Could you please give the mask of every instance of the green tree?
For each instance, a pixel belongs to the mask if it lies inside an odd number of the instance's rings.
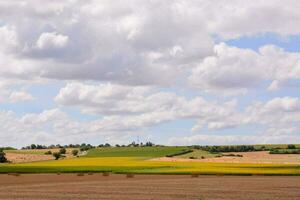
[[[289,144],[288,147],[288,149],[296,149],[296,146],[293,144]]]
[[[61,148],[59,151],[60,154],[66,154],[66,149],[65,148]]]
[[[58,152],[54,152],[52,155],[54,156],[55,160],[58,160],[61,156],[62,155]]]
[[[72,150],[72,152],[73,156],[77,156],[78,155],[78,151],[79,150],[76,149]]]
[[[51,150],[47,151],[43,154],[47,155],[51,155],[53,153],[50,151]]]
[[[0,163],[3,163],[7,162],[7,159],[5,155],[7,155],[3,152],[4,151],[0,149]]]

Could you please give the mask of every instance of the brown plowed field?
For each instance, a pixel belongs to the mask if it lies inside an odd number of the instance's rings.
[[[296,200],[300,200],[300,177],[270,176],[266,177],[262,176],[200,176],[196,178],[192,178],[187,175],[136,175],[132,178],[126,178],[126,175],[111,175],[105,178],[102,174],[98,174],[79,176],[76,174],[63,174],[59,175],[53,174],[48,174],[24,175],[16,176],[4,174],[0,176],[0,199],[28,199],[32,200],[39,199],[90,199],[113,200],[213,200],[222,200],[226,199],[231,200],[277,200],[281,199]]]

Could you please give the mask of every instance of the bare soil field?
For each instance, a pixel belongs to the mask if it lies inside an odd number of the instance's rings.
[[[262,176],[200,176],[195,178],[185,175],[136,175],[132,178],[129,178],[125,175],[118,175],[102,176],[102,174],[91,174],[93,175],[84,174],[63,174],[59,175],[55,174],[24,174],[17,176],[2,174],[0,177],[0,199],[8,200],[23,199],[90,199],[113,200],[174,200],[222,200],[226,199],[235,200],[278,200],[283,199],[296,200],[300,199],[300,177],[287,176],[271,176],[266,177]]]
[[[48,160],[52,160],[55,158],[51,155],[47,155],[29,154],[11,153],[6,153],[6,156],[9,161],[13,163],[23,163],[28,162],[41,161]]]
[[[151,159],[151,160],[156,161],[160,161],[181,162],[207,162],[228,163],[270,163],[291,164],[300,164],[300,155],[298,154],[271,154],[270,155],[268,151],[259,151],[255,152],[229,152],[225,154],[229,154],[242,155],[243,157],[230,156],[214,157],[207,158],[203,159],[189,159],[174,157],[164,157]]]

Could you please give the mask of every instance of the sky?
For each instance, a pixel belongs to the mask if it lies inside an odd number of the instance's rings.
[[[48,145],[53,144],[90,143],[95,145],[107,142],[113,144],[126,144],[138,140],[142,142],[151,141],[158,144],[173,145],[208,145],[241,144],[300,143],[300,2],[296,0],[261,0],[255,1],[227,0],[127,0],[126,2],[119,0],[86,1],[72,0],[55,0],[51,1],[33,0],[0,0],[0,146],[9,146],[20,147],[35,143]]]

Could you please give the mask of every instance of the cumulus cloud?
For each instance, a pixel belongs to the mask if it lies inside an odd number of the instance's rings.
[[[15,81],[2,79],[1,81],[0,79],[0,103],[15,103],[27,101],[32,101],[36,99],[29,93],[24,89],[19,89],[20,85],[24,85],[26,83],[23,81]]]
[[[212,1],[208,2],[198,1],[140,1],[130,0],[125,5],[120,1],[68,1],[64,2],[60,1],[45,2],[41,5],[35,1],[26,2],[12,1],[0,4],[1,18],[5,26],[0,29],[0,36],[5,42],[17,47],[8,55],[14,58],[3,60],[4,72],[9,69],[20,76],[22,74],[57,79],[70,79],[111,81],[135,85],[151,84],[164,85],[173,84],[186,71],[182,70],[193,66],[204,58],[212,54],[213,46],[213,40],[212,35],[226,39],[269,32],[285,35],[294,35],[300,33],[298,26],[300,17],[298,13],[299,3],[292,0],[284,5],[279,1],[265,1],[260,3],[235,1]],[[247,84],[256,79],[256,73],[248,70],[249,76],[243,75]],[[234,79],[225,83],[231,87],[240,81],[233,75],[229,73]],[[23,67],[23,71],[8,67],[12,65],[13,61],[15,65]],[[214,87],[224,83],[216,76],[218,82]],[[226,71],[220,71],[218,77]],[[261,73],[258,77],[265,76]],[[7,56],[6,52],[3,56]]]
[[[300,136],[296,135],[280,135],[269,137],[271,136],[265,135],[250,135],[252,136],[240,134],[241,135],[224,135],[204,134],[197,134],[199,135],[195,135],[183,137],[172,137],[168,140],[168,144],[171,145],[230,145],[251,144],[272,144],[291,143],[295,143],[295,141],[299,141],[300,137]]]
[[[255,2],[216,0],[211,1],[185,0],[148,1],[130,0],[125,3],[119,0],[64,1],[56,0],[41,3],[35,0],[26,2],[14,0],[0,2],[0,79],[0,103],[35,100],[34,94],[29,94],[21,83],[36,83],[37,81],[56,80],[61,84],[67,82],[54,99],[59,106],[77,107],[85,114],[93,114],[99,119],[82,122],[57,109],[47,110],[41,113],[28,113],[20,118],[11,113],[3,111],[1,115],[9,134],[4,134],[5,130],[1,130],[3,140],[12,142],[20,134],[24,135],[23,141],[32,133],[37,141],[46,141],[61,142],[64,138],[71,142],[86,138],[95,138],[99,135],[114,140],[146,130],[161,123],[181,119],[189,119],[195,122],[191,130],[196,134],[204,130],[212,131],[252,125],[265,126],[261,133],[269,137],[290,140],[289,136],[299,130],[299,99],[294,97],[275,97],[266,102],[255,102],[240,108],[239,98],[225,101],[218,96],[246,94],[250,90],[266,89],[271,92],[281,89],[300,79],[300,54],[286,51],[273,45],[262,46],[257,51],[229,46],[224,43],[215,44],[216,41],[224,41],[245,36],[254,36],[271,33],[286,37],[300,34],[299,1],[290,0],[283,4],[278,0]],[[222,140],[227,143],[237,142],[239,138],[231,135]],[[241,137],[241,142],[251,141],[256,142],[258,138]],[[190,97],[179,95],[181,90],[186,90],[186,94],[193,93]],[[218,140],[222,141],[220,137],[207,136],[207,140]],[[200,97],[205,92],[217,94],[215,96]],[[192,87],[187,89],[186,82]],[[193,91],[196,87],[200,93]],[[189,142],[189,138],[182,140]]]
[[[220,129],[237,126],[238,122],[238,114],[236,114],[236,101],[231,101],[223,103],[215,102],[210,102],[201,97],[196,97],[189,100],[182,96],[179,96],[171,92],[161,92],[154,88],[148,87],[134,87],[118,85],[114,85],[110,83],[104,84],[94,85],[79,83],[70,83],[63,87],[55,99],[57,103],[67,106],[78,106],[85,113],[90,113],[103,115],[107,116],[108,122],[112,119],[118,123],[128,127],[149,127],[164,122],[179,119],[197,119],[197,124],[192,130],[197,130],[207,126],[211,129]],[[235,118],[231,117],[233,115],[237,116]]]
[[[68,36],[63,36],[65,35],[58,34],[54,32],[50,32],[52,33],[42,33],[38,39],[36,43],[37,48],[42,49],[46,49],[51,48],[49,49],[56,48],[62,48],[66,46],[68,42]]]
[[[14,103],[16,103],[22,101],[31,101],[36,99],[30,94],[24,91],[13,91],[9,96],[9,102]]]
[[[10,146],[21,147],[32,143],[47,144],[54,144],[81,143],[85,141],[91,141],[95,144],[106,141],[113,143],[130,141],[130,136],[138,134],[133,131],[122,131],[116,122],[109,124],[109,120],[105,119],[101,120],[85,121],[76,120],[67,114],[58,109],[52,109],[50,110],[46,110],[40,113],[28,113],[20,117],[18,117],[13,111],[0,111],[0,121],[1,125],[0,130],[0,146]],[[141,134],[141,132],[137,133]]]
[[[203,24],[191,31],[187,31],[192,22],[190,17],[186,18],[186,13],[181,13],[179,5],[170,3],[147,2],[137,5],[135,1],[125,5],[121,2],[101,1],[91,1],[87,3],[74,2],[64,3],[55,1],[48,4],[46,9],[30,3],[24,4],[15,2],[0,5],[0,10],[7,10],[11,6],[20,11],[7,14],[2,17],[6,24],[17,27],[15,31],[19,39],[19,47],[13,54],[19,56],[14,58],[20,62],[29,61],[35,69],[32,75],[46,78],[61,79],[72,79],[110,81],[120,82],[133,85],[158,84],[166,85],[174,83],[181,71],[181,67],[210,54],[213,41]],[[62,50],[67,44],[68,48]]]
[[[300,99],[295,97],[278,97],[270,100],[266,102],[256,102],[251,105],[246,109],[247,115],[247,121],[254,123],[267,124],[273,126],[285,126],[286,128],[290,127],[294,123],[298,123],[300,119]]]
[[[209,134],[197,134],[189,136],[176,137],[172,137],[168,140],[169,144],[176,145],[196,144],[211,145],[236,144],[245,144],[284,143],[293,143],[300,140],[300,137],[298,133],[300,129],[299,123],[300,117],[300,99],[293,97],[277,97],[265,102],[255,102],[248,106],[242,113],[238,113],[238,116],[236,127],[248,125],[263,126],[257,129],[251,134],[239,134],[235,135],[229,134],[217,134],[213,133]],[[230,118],[236,118],[237,116],[233,115]],[[225,118],[220,124],[226,122]]]
[[[228,95],[245,94],[250,89],[256,89],[262,86],[265,80],[271,82],[268,88],[270,90],[276,90],[287,84],[288,80],[296,80],[300,78],[300,67],[299,62],[300,58],[300,54],[298,53],[285,52],[284,50],[272,45],[267,45],[259,48],[258,52],[248,49],[243,49],[229,46],[224,43],[222,43],[215,46],[215,55],[205,58],[197,67],[193,69],[192,73],[189,79],[190,84],[194,87],[207,92],[221,93]]]

